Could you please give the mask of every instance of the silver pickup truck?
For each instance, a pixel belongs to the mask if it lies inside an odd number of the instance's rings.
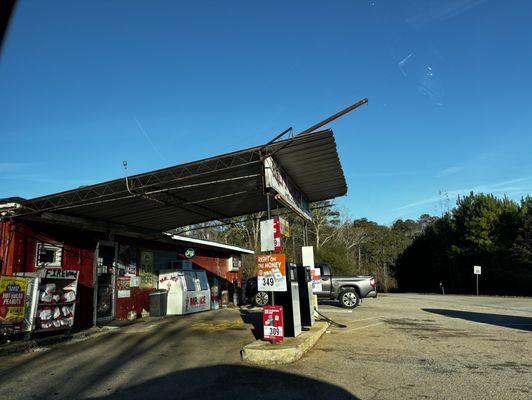
[[[314,266],[320,269],[321,275],[322,291],[313,291],[317,295],[319,299],[336,300],[340,301],[341,306],[347,308],[354,308],[359,305],[362,298],[373,297],[377,297],[376,279],[372,276],[333,276],[329,264],[319,263]],[[257,284],[257,277],[247,279],[245,291],[245,297],[250,300],[255,305],[261,307],[269,303],[269,293],[258,291]]]
[[[337,276],[333,275],[329,264],[319,263],[314,266],[320,269],[322,289],[321,291],[315,291],[319,299],[338,300],[341,306],[347,308],[354,308],[359,305],[361,299],[369,297],[377,297],[376,279],[372,276]]]

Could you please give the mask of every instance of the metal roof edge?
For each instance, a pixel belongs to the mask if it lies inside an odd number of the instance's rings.
[[[214,248],[219,248],[233,251],[244,254],[254,254],[254,251],[236,246],[201,239],[193,238],[185,236],[177,235],[169,233],[164,233],[172,239],[177,241],[181,241],[183,242],[200,244]]]

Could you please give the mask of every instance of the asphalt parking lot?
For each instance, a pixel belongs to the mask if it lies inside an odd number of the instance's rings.
[[[331,327],[314,348],[295,364],[272,368],[257,368],[240,361],[239,349],[254,339],[253,325],[260,316],[260,311],[251,309],[227,309],[181,317],[143,321],[112,331],[107,335],[24,354],[15,354],[0,358],[0,393],[9,395],[10,399],[195,399],[251,398],[256,399],[486,399],[532,399],[532,299],[401,294],[384,296],[366,301],[358,308],[351,312],[331,304],[321,306],[321,312],[349,327],[343,329]]]
[[[338,308],[322,307],[323,313],[349,326],[345,329],[331,329],[307,356],[290,368],[301,373],[333,382],[361,399],[532,399],[532,299],[404,294],[383,295],[375,300],[366,300],[361,307],[350,313]]]

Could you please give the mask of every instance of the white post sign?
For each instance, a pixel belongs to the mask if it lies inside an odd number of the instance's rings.
[[[272,219],[260,221],[260,231],[261,251],[263,252],[270,251],[274,251],[275,247],[274,236],[274,220]]]
[[[476,291],[477,297],[479,294],[479,276],[481,273],[481,266],[474,266],[474,273],[476,277]]]
[[[303,266],[310,266],[311,272],[312,283],[313,291],[322,291],[321,276],[319,268],[315,268],[313,246],[302,246],[302,262]]]

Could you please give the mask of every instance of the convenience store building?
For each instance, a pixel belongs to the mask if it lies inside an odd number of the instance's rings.
[[[157,272],[162,269],[190,266],[208,271],[209,284],[213,287],[212,299],[242,283],[238,266],[241,255],[252,252],[238,247],[199,241],[192,242],[190,238],[168,234],[178,228],[209,221],[230,222],[230,218],[277,208],[288,209],[307,221],[311,219],[309,203],[346,195],[347,189],[332,130],[328,129],[282,140],[274,140],[264,145],[172,167],[32,199],[11,198],[0,201],[0,258],[2,275],[30,274],[43,269],[65,269],[79,271],[75,326],[82,327],[114,319],[124,319],[132,312],[137,314],[149,309],[148,293],[156,287]]]

